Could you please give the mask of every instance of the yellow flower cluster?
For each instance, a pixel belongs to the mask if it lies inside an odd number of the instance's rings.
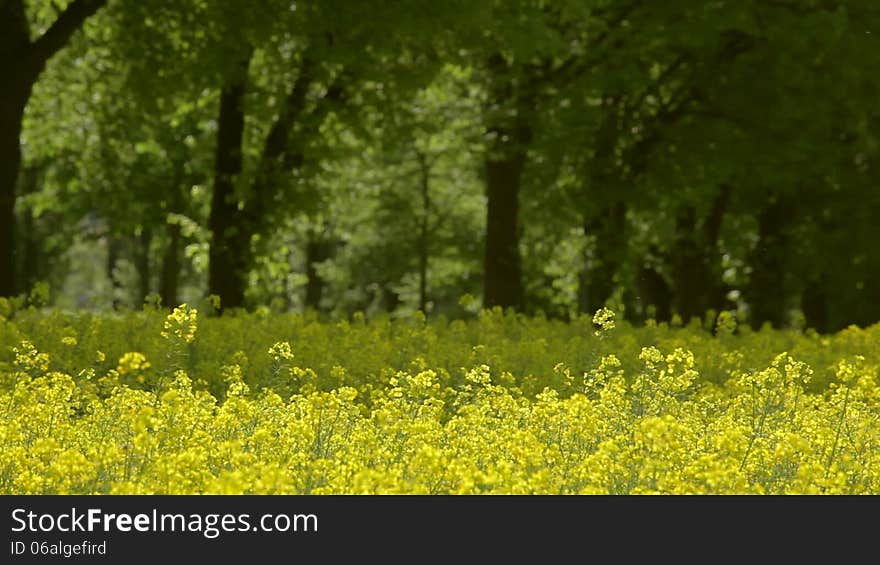
[[[286,341],[281,342],[276,342],[273,346],[269,348],[268,353],[276,362],[280,362],[292,360],[294,356],[292,350],[290,343]]]
[[[603,307],[596,311],[592,318],[592,323],[600,327],[595,333],[596,336],[599,336],[610,330],[615,328],[615,313],[610,309]]]
[[[149,369],[151,366],[144,355],[138,352],[126,352],[119,360],[116,370],[120,375],[124,375],[132,373],[137,373]]]
[[[12,350],[15,356],[15,365],[21,370],[27,372],[45,372],[49,366],[49,355],[39,352],[33,344],[27,340],[23,340],[18,347],[13,347]]]
[[[536,494],[602,493],[619,494],[676,493],[849,494],[880,493],[880,390],[877,364],[855,354],[835,365],[832,385],[810,391],[812,368],[784,352],[760,368],[750,367],[735,355],[728,355],[725,379],[705,379],[698,357],[688,348],[647,345],[602,356],[587,366],[548,361],[545,374],[518,376],[493,362],[483,348],[470,352],[476,362],[456,373],[417,357],[407,369],[388,368],[363,381],[352,380],[346,368],[335,365],[327,369],[334,386],[323,387],[316,368],[290,366],[292,347],[284,340],[261,350],[275,373],[267,378],[286,382],[295,392],[282,396],[277,388],[250,385],[257,361],[238,351],[220,371],[224,389],[214,395],[181,367],[151,367],[144,353],[127,351],[113,368],[98,364],[73,371],[60,370],[55,359],[26,340],[15,347],[13,363],[1,366],[0,427],[0,493],[311,493],[503,493]],[[195,310],[176,309],[162,330],[188,343],[195,335]],[[150,370],[163,376],[150,390],[143,390],[128,377]],[[547,383],[534,395],[523,391],[526,380]],[[535,354],[549,346],[537,341],[517,346]]]
[[[176,338],[186,343],[192,343],[195,339],[197,328],[197,318],[198,310],[190,307],[185,303],[173,309],[172,313],[167,316],[163,326],[162,337],[169,339]]]

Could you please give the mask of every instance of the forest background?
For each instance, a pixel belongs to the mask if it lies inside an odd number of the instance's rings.
[[[830,332],[880,320],[880,254],[871,253],[880,233],[877,183],[880,65],[880,5],[869,0],[640,1],[636,0],[323,1],[0,0],[0,295],[39,306],[103,309],[202,302],[214,295],[223,309],[313,310],[329,317],[424,314],[457,318],[494,306],[566,320],[608,306],[628,321],[687,321],[729,309],[756,328],[766,324]]]

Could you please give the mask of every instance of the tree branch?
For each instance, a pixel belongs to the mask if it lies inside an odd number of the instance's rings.
[[[259,232],[264,224],[266,214],[271,206],[276,193],[274,189],[281,174],[299,165],[297,156],[301,153],[292,147],[290,137],[295,125],[301,118],[305,110],[308,91],[313,82],[316,64],[308,50],[303,54],[298,75],[286,97],[280,113],[272,125],[266,137],[255,178],[252,183],[250,198],[245,209],[247,216],[255,231]]]
[[[655,95],[660,97],[660,89],[666,84],[668,79],[685,63],[687,59],[686,55],[682,54],[674,59],[660,74],[657,79],[653,81],[630,103],[624,105],[624,115],[626,119],[627,125],[631,124],[648,96]]]
[[[64,10],[46,32],[32,44],[30,55],[33,63],[42,68],[53,55],[67,44],[73,34],[81,27],[84,22],[106,4],[106,0],[73,0]]]
[[[605,29],[589,39],[585,46],[585,52],[589,52],[591,56],[570,57],[554,68],[548,69],[547,78],[556,81],[569,82],[583,75],[607,57],[607,53],[600,51],[600,47],[604,46],[610,35],[641,6],[641,0],[633,0],[621,8],[619,12],[608,18]],[[593,50],[599,52],[598,56],[592,55]]]
[[[30,46],[30,31],[23,0],[0,0],[0,59],[10,58],[10,60],[20,57],[19,53]]]

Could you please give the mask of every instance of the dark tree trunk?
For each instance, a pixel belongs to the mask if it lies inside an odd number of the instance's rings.
[[[875,263],[869,265],[862,291],[864,298],[861,302],[860,315],[857,323],[863,327],[866,327],[874,324],[880,322],[880,269],[880,265]]]
[[[301,165],[303,161],[302,145],[291,142],[294,126],[304,114],[308,91],[314,80],[314,62],[306,53],[301,63],[298,76],[286,98],[280,113],[267,134],[260,160],[248,199],[241,209],[234,197],[234,179],[240,174],[242,165],[241,147],[244,122],[243,103],[247,80],[248,56],[236,80],[230,81],[222,91],[215,172],[216,176],[211,218],[216,224],[211,226],[215,238],[209,272],[209,292],[220,297],[222,307],[243,307],[247,276],[253,262],[252,237],[264,231],[276,207],[277,184],[281,175]],[[330,101],[340,96],[339,88],[332,85],[322,99]],[[325,103],[321,108],[325,111],[329,108]]]
[[[811,283],[805,288],[801,297],[801,308],[805,318],[806,327],[816,330],[817,332],[824,333],[829,331],[830,322],[828,298],[824,280],[820,279]]]
[[[664,277],[653,268],[643,265],[639,271],[637,283],[638,293],[638,299],[642,307],[643,319],[652,318],[659,322],[667,322],[671,319],[672,309],[672,291]]]
[[[304,303],[306,308],[310,308],[319,311],[321,308],[321,301],[324,289],[324,282],[317,271],[317,264],[327,260],[331,254],[331,244],[319,233],[311,233],[306,245],[306,256],[305,261],[307,280]]]
[[[704,221],[703,230],[707,269],[706,291],[707,295],[707,307],[719,311],[727,307],[729,303],[728,292],[732,289],[723,282],[723,271],[721,261],[721,254],[719,250],[719,242],[724,220],[728,210],[733,194],[733,186],[728,184],[722,184],[714,200],[708,216]]]
[[[707,308],[707,292],[706,285],[709,278],[707,259],[697,231],[696,210],[691,206],[685,206],[680,210],[676,219],[676,238],[671,254],[672,275],[674,292],[673,308],[686,324],[692,317],[702,317]]]
[[[620,132],[620,117],[619,98],[611,96],[604,100],[603,118],[596,135],[596,150],[590,161],[585,186],[585,199],[594,206],[594,212],[584,214],[583,234],[594,241],[594,249],[585,254],[583,267],[579,277],[579,312],[589,314],[604,306],[615,290],[616,276],[622,259],[625,255],[627,225],[626,220],[627,205],[620,198],[621,180],[616,161]]]
[[[118,310],[121,306],[120,295],[122,291],[122,286],[115,274],[116,265],[121,255],[121,243],[119,239],[112,234],[108,234],[106,238],[107,253],[106,274],[111,286],[111,305],[114,310]]]
[[[430,253],[430,235],[429,224],[432,207],[430,192],[430,166],[425,155],[420,152],[416,152],[420,167],[420,182],[421,202],[422,206],[419,229],[418,252],[419,274],[419,308],[423,313],[427,313],[428,293],[428,272]]]
[[[22,242],[22,252],[20,265],[16,279],[18,286],[16,294],[27,293],[40,278],[41,253],[40,239],[33,214],[28,211],[22,214],[20,221],[21,228],[19,231]]]
[[[7,0],[0,3],[0,67],[2,74],[0,93],[0,296],[12,296],[16,290],[15,263],[15,212],[16,186],[22,159],[20,141],[24,110],[35,83],[50,57],[66,44],[77,29],[104,4],[106,0],[75,0],[67,5],[57,19],[42,36],[32,42],[23,0]]]
[[[272,125],[266,137],[256,175],[251,187],[250,201],[246,202],[243,223],[252,235],[264,231],[276,207],[274,198],[277,193],[276,188],[283,175],[302,165],[304,157],[300,145],[292,141],[294,127],[305,111],[308,91],[314,80],[314,63],[306,53],[301,63],[298,76],[286,98],[279,115]]]
[[[750,257],[751,275],[746,289],[745,298],[749,305],[749,318],[752,326],[757,329],[765,322],[770,322],[773,327],[782,327],[786,321],[786,312],[788,305],[788,286],[785,275],[786,271],[785,260],[787,239],[786,233],[789,220],[794,213],[786,200],[777,200],[762,211],[758,219],[758,242]]]
[[[518,224],[519,192],[520,179],[526,157],[520,151],[502,158],[491,158],[486,162],[487,182],[487,209],[486,244],[484,264],[484,306],[489,307],[498,306],[517,309],[522,307],[523,293]]]
[[[489,68],[494,74],[495,85],[492,90],[492,102],[500,108],[511,108],[516,112],[513,118],[496,117],[489,127],[492,139],[485,162],[487,205],[483,300],[485,307],[500,307],[520,310],[523,306],[523,288],[521,260],[519,246],[519,195],[523,171],[526,163],[528,146],[531,141],[532,133],[528,121],[532,110],[530,100],[526,93],[516,90],[509,75],[509,69],[501,56],[493,56],[489,62]]]
[[[0,67],[2,74],[0,92],[0,296],[5,297],[13,296],[20,285],[16,280],[15,202],[16,198],[16,186],[22,159],[20,141],[24,110],[38,72],[27,68],[27,56],[31,47],[29,30],[23,0],[0,2]]]
[[[166,231],[168,239],[162,259],[159,291],[162,303],[166,307],[178,306],[179,281],[181,266],[181,245],[182,237],[180,225],[175,222],[167,224]]]
[[[17,294],[26,293],[39,281],[44,274],[45,259],[41,243],[41,236],[39,223],[34,217],[30,210],[18,211],[17,220],[19,227],[16,236],[22,243],[15,243],[22,251],[18,258],[15,275],[17,287],[15,291]],[[19,181],[19,191],[22,196],[34,193],[38,190],[40,172],[38,167],[26,167],[21,170]]]
[[[166,218],[165,231],[166,240],[164,249],[162,253],[159,278],[159,295],[162,305],[166,307],[173,307],[179,305],[179,286],[182,264],[181,258],[182,252],[182,232],[180,222],[176,219]],[[186,208],[187,192],[184,188],[186,176],[186,160],[177,161],[169,205],[169,211],[174,214],[182,214]]]
[[[212,235],[209,257],[209,271],[208,292],[219,297],[222,309],[242,307],[250,262],[250,231],[244,224],[236,195],[235,184],[242,170],[242,147],[245,119],[244,106],[250,53],[237,76],[229,81],[221,91],[215,164],[215,175],[210,214],[208,222]]]
[[[400,296],[391,288],[390,283],[386,282],[381,284],[381,295],[383,307],[385,311],[391,313],[399,307],[401,303]]]
[[[134,243],[134,262],[138,278],[138,293],[135,299],[135,307],[143,306],[150,293],[150,283],[152,274],[150,260],[150,249],[152,241],[152,230],[143,226]]]
[[[13,296],[17,289],[15,273],[16,268],[15,215],[16,187],[21,161],[20,134],[26,97],[16,96],[12,93],[0,90],[0,296]]]
[[[701,318],[708,310],[723,308],[725,298],[725,290],[720,277],[718,242],[724,216],[733,190],[729,185],[722,185],[716,195],[709,213],[702,222],[698,222],[696,209],[692,206],[685,206],[680,209],[676,221],[676,239],[670,254],[674,292],[673,309],[686,322],[695,317]]]
[[[295,253],[291,248],[286,255],[286,263],[288,271],[282,278],[282,282],[281,295],[277,298],[282,312],[290,312],[292,309],[293,303],[292,299],[294,294],[294,288],[292,284],[290,273],[294,261]]]
[[[615,202],[601,214],[585,221],[583,230],[586,236],[595,238],[595,248],[591,256],[586,259],[584,268],[580,275],[579,308],[582,313],[592,313],[603,307],[616,289],[616,276],[623,258],[626,254],[626,205],[622,202]]]

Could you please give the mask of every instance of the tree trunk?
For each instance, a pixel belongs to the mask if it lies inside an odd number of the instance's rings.
[[[615,277],[625,254],[627,205],[620,197],[621,185],[621,175],[616,162],[620,133],[620,99],[616,96],[609,96],[603,102],[604,109],[603,118],[595,137],[596,149],[589,163],[589,169],[584,187],[586,202],[594,206],[594,212],[584,212],[583,227],[584,235],[594,240],[595,247],[592,251],[588,249],[584,257],[584,264],[579,277],[579,311],[589,315],[604,306],[615,290]]]
[[[758,242],[750,257],[751,275],[746,289],[745,298],[749,305],[749,318],[752,326],[757,329],[765,322],[770,322],[773,327],[782,327],[785,323],[788,304],[788,285],[786,280],[785,247],[787,242],[786,229],[793,212],[784,200],[777,200],[762,211],[758,219]]]
[[[36,75],[25,71],[26,55],[30,46],[30,32],[22,0],[0,3],[0,66],[3,86],[0,90],[0,297],[13,296],[18,289],[16,278],[15,207],[16,186],[22,159],[20,143],[20,137],[24,112]]]
[[[18,220],[20,227],[17,235],[21,240],[20,246],[22,251],[16,275],[17,294],[27,293],[39,279],[40,253],[40,240],[38,236],[36,223],[31,211],[25,211]]]
[[[826,288],[826,282],[823,277],[818,280],[812,282],[805,288],[801,297],[801,308],[805,318],[806,327],[811,328],[820,333],[824,333],[829,331],[830,323],[829,306]]]
[[[18,227],[15,237],[21,241],[15,245],[23,251],[18,257],[15,275],[17,288],[15,290],[16,294],[27,293],[37,283],[44,274],[43,268],[45,261],[41,244],[41,235],[38,223],[30,210],[23,210],[18,212],[16,219]],[[38,189],[40,172],[38,167],[23,167],[20,173],[18,185],[19,193],[23,196],[35,193]]]
[[[595,248],[590,256],[585,259],[585,264],[580,276],[579,308],[582,313],[592,313],[603,307],[614,292],[617,283],[615,279],[621,263],[626,254],[626,205],[622,202],[616,202],[596,217],[585,220],[583,229],[586,236],[595,238]]]
[[[302,144],[292,142],[295,123],[302,118],[307,101],[307,93],[314,80],[315,64],[307,53],[303,57],[297,78],[287,95],[279,115],[273,123],[265,139],[256,174],[251,185],[249,201],[245,203],[243,223],[252,235],[264,232],[276,208],[275,196],[277,193],[276,188],[283,175],[303,164]]]
[[[321,233],[311,233],[306,245],[306,259],[305,257],[307,281],[304,303],[306,308],[310,308],[319,311],[321,308],[321,301],[325,285],[323,280],[317,272],[317,264],[330,258],[330,243],[326,241]]]
[[[647,265],[643,265],[639,271],[637,283],[638,299],[642,308],[642,315],[644,319],[651,318],[659,322],[667,322],[671,320],[673,294],[667,282],[661,274]]]
[[[159,294],[162,305],[166,307],[176,307],[179,303],[179,284],[182,266],[181,261],[182,232],[180,222],[176,219],[169,221],[170,217],[166,217],[165,230],[166,240],[161,260],[159,283]],[[185,211],[187,198],[184,186],[186,182],[186,159],[176,162],[176,167],[169,204],[169,213],[174,214],[180,214]]]
[[[144,305],[150,293],[150,280],[152,275],[150,261],[150,249],[152,241],[152,230],[144,226],[134,242],[134,262],[138,278],[138,293],[135,299],[135,307],[138,308]]]
[[[22,159],[20,141],[24,111],[34,85],[50,57],[66,44],[83,22],[105,4],[105,0],[74,0],[67,5],[52,25],[36,41],[31,41],[30,31],[23,0],[8,0],[0,3],[0,67],[2,74],[0,93],[0,296],[11,296],[16,292],[15,262],[15,212],[16,186]]]
[[[701,317],[710,309],[719,309],[723,307],[725,298],[725,290],[720,277],[720,269],[718,263],[718,242],[723,221],[733,189],[728,185],[722,185],[715,197],[709,213],[699,225],[696,209],[692,206],[685,206],[680,209],[676,222],[676,236],[675,243],[670,253],[674,293],[673,308],[686,322],[695,317]]]
[[[25,105],[27,97],[16,93],[17,88],[13,87],[8,91],[0,90],[0,296],[13,296],[17,289],[15,273],[16,269],[15,216],[16,186],[21,162],[20,136]]]
[[[169,307],[178,306],[179,290],[179,281],[181,265],[181,243],[182,237],[180,225],[175,222],[166,224],[166,232],[168,239],[162,259],[159,292],[163,306]]]
[[[107,259],[105,267],[107,277],[111,287],[111,305],[114,310],[118,310],[121,306],[120,296],[122,291],[122,286],[115,274],[115,268],[121,254],[121,245],[119,239],[112,234],[108,233],[106,237]]]
[[[212,234],[209,256],[209,271],[208,292],[219,297],[221,309],[242,307],[250,262],[250,232],[244,224],[235,191],[236,181],[242,170],[242,148],[245,120],[244,105],[250,54],[247,55],[237,76],[229,80],[221,91],[215,164],[215,176],[208,224]]]
[[[521,264],[519,245],[518,217],[520,180],[526,156],[521,152],[515,152],[505,157],[488,159],[486,164],[487,180],[487,209],[486,244],[484,264],[484,306],[489,307],[498,306],[517,309],[522,307],[523,294]]]
[[[430,242],[429,223],[432,206],[430,195],[430,166],[425,155],[417,150],[417,156],[420,168],[420,182],[421,202],[422,206],[419,229],[420,231],[418,243],[419,283],[419,310],[427,314],[427,302],[428,272],[430,252]]]
[[[733,186],[725,183],[720,186],[714,200],[708,216],[704,221],[703,230],[705,261],[707,268],[706,272],[707,278],[705,284],[707,299],[707,308],[720,311],[729,305],[728,292],[731,288],[724,283],[719,242],[725,216],[726,216],[733,193]]]
[[[706,283],[708,278],[705,254],[697,233],[696,209],[692,206],[684,206],[678,213],[676,220],[676,235],[670,258],[671,262],[674,294],[673,308],[686,324],[692,317],[702,317],[707,307]]]
[[[222,307],[240,307],[244,305],[244,293],[248,274],[253,262],[252,237],[264,231],[276,205],[276,188],[280,175],[302,165],[303,160],[302,145],[291,143],[294,126],[304,113],[308,92],[314,80],[315,63],[307,53],[303,56],[298,75],[281,108],[281,112],[268,132],[248,200],[240,207],[234,197],[234,182],[242,167],[241,147],[244,122],[243,104],[250,58],[249,52],[237,78],[230,81],[222,90],[215,171],[216,175],[211,217],[216,227],[211,226],[215,239],[209,272],[209,292],[220,297]],[[323,98],[327,103],[339,96],[339,89],[331,86]],[[326,102],[321,110],[328,111]]]
[[[519,195],[522,176],[532,135],[528,120],[531,111],[529,98],[522,92],[517,92],[510,77],[504,74],[510,71],[501,56],[493,56],[488,63],[494,75],[495,84],[492,89],[492,102],[499,108],[512,107],[515,112],[515,118],[494,118],[495,123],[490,123],[489,132],[493,135],[485,162],[487,205],[483,300],[485,307],[499,306],[505,308],[522,309],[524,292],[519,244]]]
[[[401,304],[400,296],[391,288],[391,282],[382,282],[380,291],[382,307],[387,313],[393,313]]]

